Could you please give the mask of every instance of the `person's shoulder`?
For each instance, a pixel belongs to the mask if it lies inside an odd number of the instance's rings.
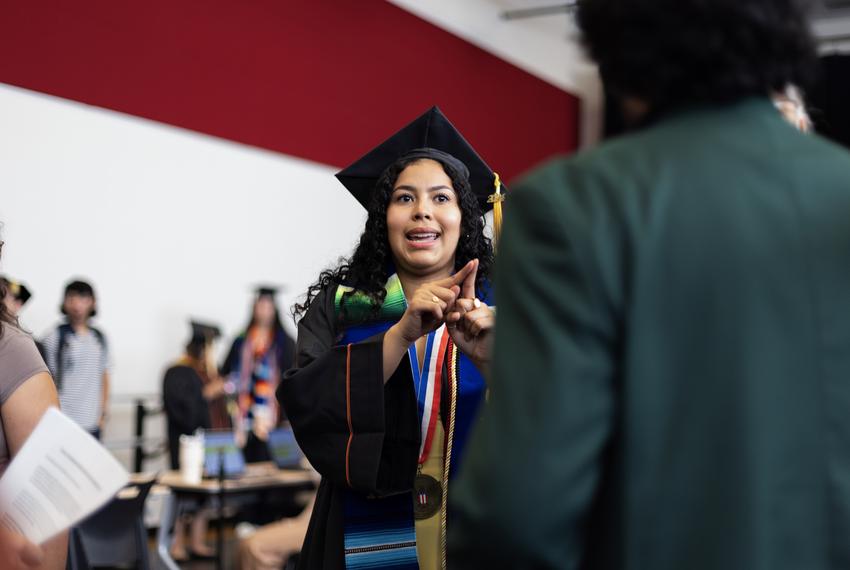
[[[30,361],[36,364],[42,364],[43,361],[33,338],[27,333],[15,326],[6,323],[2,323],[2,337],[0,337],[0,361],[8,362],[7,358],[22,362]]]
[[[168,376],[180,376],[190,374],[196,374],[197,372],[189,363],[183,362],[178,361],[169,366],[166,370],[165,375]]]
[[[838,169],[842,169],[845,176],[850,168],[850,150],[824,137],[817,134],[802,135],[802,140],[798,141],[800,145],[808,150],[810,155],[817,158],[824,163],[832,166]]]
[[[623,140],[609,143],[605,143],[595,148],[578,152],[572,155],[560,155],[552,158],[520,177],[517,182],[511,185],[505,202],[506,216],[509,216],[513,204],[541,211],[558,212],[568,215],[570,211],[580,210],[587,205],[586,194],[605,188],[619,188],[617,181],[623,182],[624,178],[621,174],[629,157],[622,149]]]
[[[103,329],[100,325],[96,325],[89,323],[88,326],[89,329],[99,340],[106,341],[107,336]]]
[[[2,328],[2,337],[0,337],[0,350],[13,350],[30,345],[35,346],[34,342],[31,336],[16,326],[4,322],[0,324]]]
[[[335,322],[337,313],[338,313],[343,294],[347,291],[353,291],[356,289],[336,282],[331,282],[321,288],[311,300],[309,306],[300,319],[295,323],[299,326],[309,324],[313,326],[317,323],[324,323]]]
[[[188,381],[196,379],[200,381],[200,377],[197,371],[191,366],[189,364],[177,361],[167,368],[163,376],[163,381],[165,385],[180,385],[184,384]]]
[[[544,162],[523,175],[516,182],[512,184],[507,194],[505,205],[506,210],[511,207],[511,202],[518,200],[524,201],[546,196],[555,188],[560,187],[572,168],[575,161],[575,156],[567,156],[559,155]]]

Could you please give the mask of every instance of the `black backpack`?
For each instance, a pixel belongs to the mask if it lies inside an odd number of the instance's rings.
[[[68,335],[72,334],[73,330],[70,324],[64,323],[58,327],[59,337],[56,358],[56,368],[54,378],[57,390],[61,388],[63,369],[63,353],[67,343]],[[89,330],[93,333],[103,349],[107,347],[105,336],[96,328],[89,326]]]

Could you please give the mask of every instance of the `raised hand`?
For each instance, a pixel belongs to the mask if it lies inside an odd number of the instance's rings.
[[[474,260],[474,268],[466,277],[461,286],[461,294],[456,300],[454,306],[450,308],[446,316],[447,327],[453,341],[460,350],[469,357],[482,372],[487,368],[491,357],[492,337],[492,331],[495,325],[495,315],[492,309],[475,296],[475,281],[477,276],[478,260]]]
[[[409,299],[407,308],[400,321],[391,327],[384,336],[383,351],[383,378],[385,382],[390,378],[410,346],[423,336],[438,328],[445,320],[446,311],[455,305],[456,300],[461,291],[461,286],[476,265],[472,260],[451,277],[424,284],[417,289]]]
[[[454,306],[456,300],[461,292],[461,284],[465,282],[477,266],[477,261],[471,261],[452,276],[439,280],[423,284],[417,289],[409,299],[407,309],[397,325],[400,337],[410,345],[421,337],[437,329],[444,322],[447,309]]]

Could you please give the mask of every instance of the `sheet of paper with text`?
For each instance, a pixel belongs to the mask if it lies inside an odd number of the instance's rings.
[[[0,480],[0,524],[27,537],[31,542],[39,544],[74,525],[110,500],[128,481],[128,474],[122,465],[93,437],[57,409],[51,407],[44,415],[20,451],[15,457]]]

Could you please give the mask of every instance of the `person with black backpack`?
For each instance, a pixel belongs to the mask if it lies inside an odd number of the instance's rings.
[[[108,410],[109,380],[109,353],[106,338],[102,332],[90,325],[90,320],[96,313],[96,300],[93,287],[85,281],[76,280],[67,284],[61,309],[67,320],[55,328],[42,341],[45,360],[55,381],[63,412],[99,440]]]

